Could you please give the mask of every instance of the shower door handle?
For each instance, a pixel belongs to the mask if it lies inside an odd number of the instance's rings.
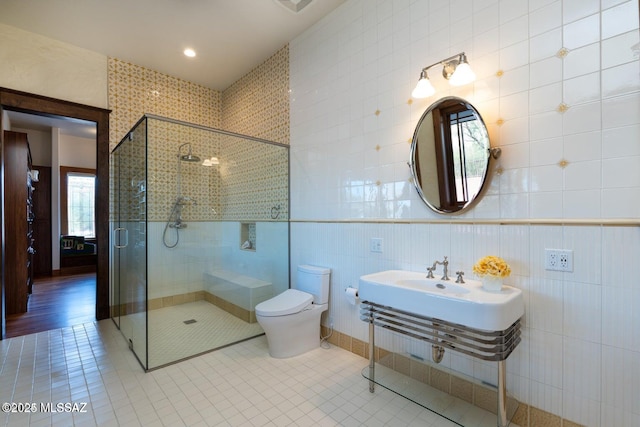
[[[128,246],[128,229],[122,227],[118,227],[113,230],[114,243],[114,247],[118,249],[120,249],[124,248]],[[117,239],[117,237],[121,231],[122,231],[126,232],[124,234],[125,238],[124,245],[118,245],[119,239]]]

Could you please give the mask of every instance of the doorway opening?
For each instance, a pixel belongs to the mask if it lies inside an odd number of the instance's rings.
[[[84,288],[89,286],[94,296],[93,310],[93,320],[101,320],[109,317],[109,237],[108,233],[109,203],[109,143],[108,120],[109,110],[55,99],[8,89],[0,88],[0,128],[6,129],[10,112],[30,114],[45,118],[75,122],[89,122],[94,131],[93,141],[96,184],[95,189],[95,252],[94,257],[95,273],[83,273],[70,280],[68,275],[61,276],[54,274],[50,276],[51,280],[47,284],[54,288],[69,290],[69,283],[83,282]],[[56,236],[52,233],[50,238],[52,257],[52,274],[57,266],[60,274],[59,263],[55,263],[59,258],[61,233]],[[7,337],[7,317],[5,307],[4,292],[0,293],[1,321],[0,339]],[[72,323],[75,316],[70,306],[59,302],[56,306],[59,319],[66,319]],[[4,272],[12,266],[5,265],[5,252],[11,248],[6,248],[4,238],[2,238],[2,287],[4,291],[8,285],[4,280]],[[2,190],[2,216],[4,229],[5,202],[5,194]],[[52,173],[56,174],[60,165],[52,162]],[[52,191],[52,197],[57,198],[58,192]],[[39,295],[35,294],[33,300],[34,304]],[[59,288],[66,283],[67,289]],[[49,326],[46,330],[60,326]]]

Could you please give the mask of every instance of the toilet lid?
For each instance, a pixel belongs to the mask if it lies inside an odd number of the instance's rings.
[[[256,315],[268,317],[281,316],[292,314],[302,311],[305,307],[310,306],[313,300],[313,295],[294,289],[289,289],[284,292],[266,301],[260,303],[256,305],[255,310]]]

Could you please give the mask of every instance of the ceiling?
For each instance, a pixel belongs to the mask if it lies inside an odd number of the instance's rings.
[[[48,0],[2,0],[0,22],[15,27],[61,41],[220,91],[224,90],[344,2],[344,0]],[[27,127],[29,119],[34,119],[32,126],[59,127],[63,133],[87,132],[73,129],[73,122],[42,123],[42,117],[11,113],[10,118],[15,127]],[[196,50],[195,58],[188,58],[182,53],[186,47]]]
[[[12,129],[18,128],[30,130],[35,130],[45,132],[50,132],[52,128],[58,128],[61,134],[90,139],[93,141],[96,139],[96,123],[83,120],[64,117],[56,117],[36,115],[15,111],[7,110]]]
[[[223,91],[346,0],[69,0],[2,0],[0,22],[154,70],[217,90]],[[194,58],[188,58],[182,52],[187,47],[194,49],[198,55]],[[301,11],[295,12],[284,6],[299,7],[308,3]]]

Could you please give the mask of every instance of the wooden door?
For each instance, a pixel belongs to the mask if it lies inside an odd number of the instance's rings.
[[[27,239],[28,239],[27,204],[28,193],[27,189],[28,153],[27,135],[23,133],[4,131],[3,163],[4,173],[4,195],[5,257],[4,261],[5,299],[6,315],[27,312],[28,286],[28,271],[29,263]]]

